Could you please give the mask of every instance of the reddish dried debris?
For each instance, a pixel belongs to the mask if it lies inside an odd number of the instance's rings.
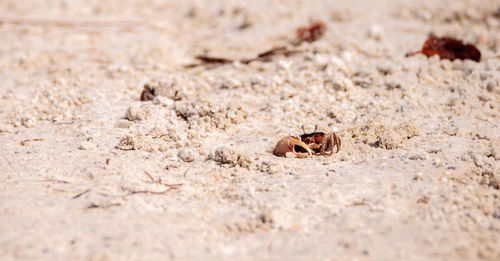
[[[456,59],[464,60],[467,59],[473,60],[479,62],[481,57],[481,53],[474,45],[470,44],[464,44],[463,41],[449,37],[437,37],[431,35],[425,42],[423,46],[421,51],[412,52],[407,54],[406,57],[411,56],[416,54],[421,53],[429,57],[434,55],[438,55],[442,59],[448,59],[452,61]]]
[[[20,142],[20,145],[24,146],[28,143],[26,142],[35,141],[42,141],[45,139],[40,138],[36,138],[34,139],[30,139],[24,140]]]
[[[430,197],[425,195],[423,196],[417,200],[417,203],[425,204],[429,203],[430,199]]]
[[[309,42],[313,42],[319,39],[325,32],[327,28],[326,24],[320,21],[314,23],[309,26],[303,27],[299,27],[297,30],[297,39],[301,42],[305,41]]]

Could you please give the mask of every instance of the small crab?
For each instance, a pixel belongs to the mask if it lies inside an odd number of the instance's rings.
[[[298,137],[290,136],[284,138],[279,141],[275,147],[274,154],[278,156],[294,156],[298,158],[302,158],[307,157],[313,155],[332,155],[334,152],[334,147],[336,147],[336,153],[340,150],[341,145],[341,141],[339,137],[334,133],[330,133],[317,131],[317,125],[312,133],[306,133],[303,126],[302,129],[304,133]]]
[[[332,155],[333,153],[334,147],[336,147],[336,154],[340,150],[341,146],[341,141],[339,137],[335,133],[331,133],[319,131],[317,131],[317,125],[312,133],[306,133],[303,125],[302,128],[304,134],[300,135],[300,140],[306,144],[313,151],[313,155]]]

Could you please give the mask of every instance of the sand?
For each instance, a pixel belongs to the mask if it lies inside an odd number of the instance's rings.
[[[0,243],[0,260],[500,260],[500,4],[496,1],[368,1],[195,1],[11,1],[0,1]],[[321,131],[334,132],[342,139],[342,150],[331,156],[315,156],[303,159],[278,157],[271,152],[282,137],[313,130],[316,124]],[[476,45],[482,53],[481,62],[442,59],[420,55],[405,57],[408,52],[419,50],[429,34],[455,37]],[[197,62],[194,57],[201,54],[237,60],[249,58],[279,45],[298,51],[294,55],[273,57],[268,61],[185,67]],[[295,29],[322,20],[328,28],[320,40],[297,44]],[[155,92],[150,101],[139,101],[145,85]]]

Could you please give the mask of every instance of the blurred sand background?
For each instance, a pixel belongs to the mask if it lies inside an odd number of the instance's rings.
[[[0,260],[500,260],[500,2],[492,0],[394,1],[387,0],[331,1],[122,1],[2,0],[0,10]],[[344,143],[340,152],[329,157],[282,158],[271,155],[276,142],[286,135],[300,135],[302,126],[311,131],[317,124],[320,130],[336,132]],[[407,52],[419,50],[429,33],[455,37],[476,45],[482,53],[482,62],[441,60],[420,55],[405,58]],[[277,56],[267,62],[186,68],[200,54],[237,59],[248,58],[276,46],[285,46],[302,51],[289,57]],[[319,41],[293,46],[296,28],[320,20],[327,24],[328,29]],[[151,101],[138,100],[145,84],[162,93]]]

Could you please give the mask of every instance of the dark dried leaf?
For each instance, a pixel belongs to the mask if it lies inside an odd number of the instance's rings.
[[[421,53],[429,57],[434,55],[438,55],[442,59],[448,59],[452,61],[456,59],[464,60],[469,59],[478,62],[480,61],[481,53],[474,45],[470,44],[464,44],[463,41],[449,37],[437,37],[431,35],[425,42],[423,46],[421,51],[413,52],[406,55],[407,57],[416,54]]]

